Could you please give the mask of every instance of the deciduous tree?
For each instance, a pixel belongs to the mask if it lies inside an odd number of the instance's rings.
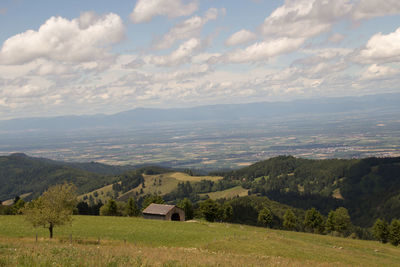
[[[49,229],[50,237],[51,239],[53,236],[53,228],[56,226],[64,225],[72,220],[73,209],[76,207],[77,201],[76,187],[72,184],[63,184],[61,185],[56,185],[51,187],[46,191],[37,199],[28,204],[24,210],[25,215],[27,220],[32,223],[34,227],[43,226]]]

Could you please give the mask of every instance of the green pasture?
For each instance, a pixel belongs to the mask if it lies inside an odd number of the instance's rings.
[[[226,198],[224,199],[229,199],[233,198],[237,196],[247,196],[248,194],[248,190],[243,188],[242,186],[235,186],[237,187],[230,188],[222,191],[218,191],[214,192],[199,194],[202,196],[207,195],[212,199],[216,200],[217,199]]]
[[[73,244],[87,244],[81,250],[90,249],[100,238],[100,246],[105,245],[111,242],[116,242],[114,246],[140,246],[143,250],[160,249],[174,251],[179,254],[176,250],[193,250],[205,254],[199,258],[218,256],[218,260],[224,258],[220,255],[229,255],[234,258],[241,256],[256,259],[268,258],[274,260],[281,259],[281,263],[286,263],[293,266],[309,265],[336,266],[350,265],[355,266],[397,266],[400,262],[400,248],[394,246],[373,241],[366,241],[303,233],[274,230],[258,227],[221,223],[210,223],[201,221],[183,222],[175,222],[148,220],[140,218],[89,216],[74,216],[73,225],[55,228],[55,239],[68,243],[71,235]],[[5,257],[4,252],[1,248],[10,239],[23,249],[25,240],[33,247],[36,233],[38,234],[39,243],[48,241],[48,230],[43,228],[34,228],[24,221],[23,216],[0,216],[0,258]],[[190,266],[189,261],[179,260],[174,266]],[[258,260],[252,263],[254,266],[261,265]],[[156,259],[146,258],[149,263]],[[226,265],[233,265],[227,261]],[[223,262],[221,266],[225,266]]]

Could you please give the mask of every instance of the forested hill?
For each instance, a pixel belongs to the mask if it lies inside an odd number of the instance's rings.
[[[290,156],[278,156],[241,169],[223,174],[225,180],[240,180],[243,186],[250,189],[250,193],[266,196],[276,201],[300,208],[307,208],[315,207],[325,213],[339,206],[344,206],[349,209],[351,216],[356,224],[366,226],[371,225],[376,217],[389,219],[400,217],[400,157],[394,158],[372,158],[343,160],[339,159],[319,160],[312,160],[297,158]]]
[[[0,156],[0,201],[2,201],[23,194],[32,192],[31,198],[37,196],[51,185],[64,182],[64,181],[73,182],[78,188],[79,192],[84,193],[113,182],[115,178],[111,174],[118,174],[125,170],[125,167],[112,166],[96,163],[64,163],[46,159],[29,157],[21,153],[5,156]]]

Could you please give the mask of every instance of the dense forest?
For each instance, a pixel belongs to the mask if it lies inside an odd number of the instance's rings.
[[[341,206],[346,207],[349,211],[354,223],[361,226],[371,226],[375,218],[383,218],[389,220],[400,217],[400,157],[392,158],[372,158],[345,160],[336,159],[322,160],[312,160],[297,158],[290,156],[280,156],[256,163],[248,167],[222,174],[225,180],[232,181],[240,181],[243,187],[250,189],[249,193],[268,197],[273,200],[302,209],[308,209],[314,207],[326,214],[331,210]]]
[[[8,156],[0,156],[0,202],[27,193],[32,193],[28,198],[34,198],[39,195],[51,185],[67,182],[72,182],[78,187],[79,193],[84,193],[114,182],[115,176],[103,173],[116,173],[122,170],[116,167],[95,163],[81,164],[79,163],[75,164],[63,163],[45,159],[28,157],[24,154],[19,153]],[[91,172],[84,170],[91,168]]]

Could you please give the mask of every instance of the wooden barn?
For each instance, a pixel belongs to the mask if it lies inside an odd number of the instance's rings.
[[[180,208],[174,205],[168,205],[151,203],[142,213],[144,218],[149,219],[167,220],[172,221],[185,221],[185,211]]]

